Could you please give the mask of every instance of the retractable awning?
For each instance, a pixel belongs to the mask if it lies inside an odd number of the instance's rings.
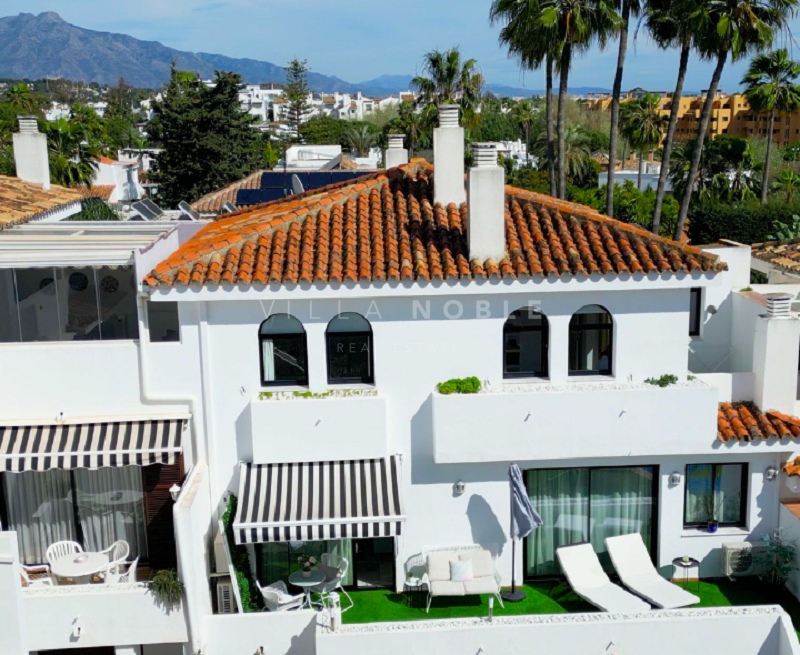
[[[233,527],[236,544],[290,541],[308,541],[351,538],[388,537],[400,535],[405,518],[401,490],[402,481],[400,457],[394,456],[384,459],[349,460],[307,463],[258,464],[241,464],[237,513]]]
[[[62,469],[116,467],[132,465],[173,464],[177,462],[181,451],[182,434],[188,421],[187,417],[152,419],[0,426],[0,472],[42,471],[52,469]]]

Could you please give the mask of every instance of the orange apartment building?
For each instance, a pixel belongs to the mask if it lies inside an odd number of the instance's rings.
[[[729,94],[718,92],[714,102],[712,115],[708,131],[712,138],[723,133],[741,137],[758,136],[766,139],[768,129],[768,115],[756,113],[750,110],[746,97],[742,94]],[[701,95],[686,95],[680,99],[678,124],[676,130],[676,140],[685,141],[693,138],[697,131],[705,96]],[[800,140],[800,111],[796,111],[791,114],[776,116],[772,139],[781,146]],[[611,95],[606,93],[595,93],[588,96],[587,105],[590,109],[604,111],[609,109],[611,104]],[[661,96],[660,107],[663,114],[668,116],[672,108],[671,93],[655,91]],[[645,93],[642,89],[636,89],[623,95],[622,103],[639,97]]]

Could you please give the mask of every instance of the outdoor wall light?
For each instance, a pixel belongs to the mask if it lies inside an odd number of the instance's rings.
[[[707,312],[712,315],[716,314],[718,311],[718,307],[714,305],[709,305],[707,308]]]
[[[459,480],[453,486],[453,488],[454,494],[459,496],[463,494],[465,490],[465,484],[463,481]]]
[[[173,501],[176,502],[179,496],[181,489],[181,487],[176,484],[173,484],[169,491]]]
[[[669,477],[669,483],[672,485],[676,485],[680,484],[681,480],[681,473],[677,472],[673,472]]]
[[[765,475],[766,479],[770,481],[775,479],[778,475],[779,472],[777,468],[773,466],[769,466],[765,471]]]

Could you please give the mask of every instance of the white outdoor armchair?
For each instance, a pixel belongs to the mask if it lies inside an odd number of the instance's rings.
[[[108,571],[119,573],[119,568],[125,564],[130,553],[130,548],[128,543],[122,539],[115,542],[107,549],[100,551],[103,554],[107,555],[109,559]]]
[[[629,612],[641,612],[650,610],[651,606],[639,598],[611,582],[603,569],[591,544],[586,543],[558,547],[556,553],[562,569],[572,589],[580,596],[593,605],[605,611],[622,613]]]
[[[639,532],[630,534],[606,538],[605,542],[613,564],[622,582],[625,586],[657,607],[665,609],[675,609],[689,606],[700,602],[700,598],[664,579],[655,568]]]
[[[320,560],[320,571],[326,574],[326,579],[320,584],[310,588],[311,592],[320,594],[321,598],[320,600],[323,607],[327,607],[327,603],[330,597],[330,593],[338,589],[348,600],[350,604],[346,607],[342,607],[342,613],[352,608],[354,604],[352,599],[342,586],[342,581],[346,577],[349,567],[349,563],[347,559],[338,555],[330,553],[322,553]]]
[[[83,553],[84,551],[82,546],[76,542],[70,541],[61,541],[50,545],[46,550],[45,559],[49,565],[61,558],[77,554]]]
[[[112,569],[111,563],[105,573],[104,580],[106,584],[123,584],[136,583],[136,573],[139,559],[138,557],[129,563],[116,564]],[[121,569],[127,565],[127,570],[123,573]]]
[[[23,586],[28,587],[32,587],[53,586],[53,581],[49,565],[39,565],[33,566],[21,565],[21,571],[23,582]]]
[[[304,600],[304,595],[300,594],[295,596],[289,594],[286,585],[283,581],[278,581],[266,586],[262,586],[257,582],[259,588],[264,600],[265,606],[268,610],[277,612],[302,607]]]

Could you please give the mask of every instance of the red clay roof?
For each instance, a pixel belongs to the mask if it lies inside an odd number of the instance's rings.
[[[108,201],[116,188],[116,185],[93,185],[90,187],[83,185],[74,188],[84,198],[96,198]]]
[[[266,171],[263,169],[255,172],[219,190],[210,193],[191,203],[191,207],[196,211],[203,213],[208,213],[219,214],[222,210],[222,206],[225,202],[229,202],[235,205],[239,189],[254,189],[259,188],[262,173]]]
[[[506,186],[506,256],[500,260],[470,261],[467,242],[467,205],[433,205],[433,167],[419,159],[408,164],[225,215],[196,234],[144,279],[148,285],[307,283],[333,283],[371,281],[508,278],[578,274],[664,273],[725,270],[727,266],[711,254],[655,236],[644,229],[603,216],[591,208]]]
[[[751,441],[775,439],[796,439],[800,434],[800,419],[774,411],[763,412],[751,402],[737,402],[733,403],[720,403],[718,411],[718,439],[723,442],[736,441]]]

